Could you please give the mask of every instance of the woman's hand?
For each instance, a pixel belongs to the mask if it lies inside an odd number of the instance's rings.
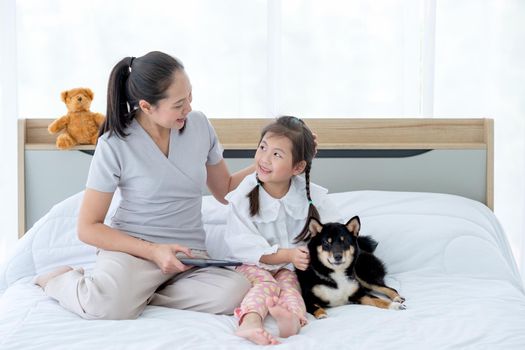
[[[169,274],[186,271],[192,267],[182,264],[177,258],[175,254],[179,252],[183,253],[189,257],[193,256],[190,249],[187,247],[176,244],[154,244],[153,249],[152,260],[161,270],[165,274]]]
[[[290,262],[299,270],[303,271],[307,269],[310,261],[308,248],[305,246],[300,246],[302,247],[297,247],[289,250],[290,258]]]

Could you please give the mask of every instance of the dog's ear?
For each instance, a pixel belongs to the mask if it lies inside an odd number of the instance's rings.
[[[309,217],[309,218],[305,225],[302,232],[294,238],[293,242],[296,243],[309,241],[312,238],[318,233],[322,230],[322,225],[317,219],[313,217]]]
[[[360,220],[358,216],[355,216],[349,220],[345,225],[349,232],[356,237],[358,236],[360,229],[361,223],[360,225]]]
[[[312,217],[310,217],[309,222],[309,230],[311,237],[313,237],[317,235],[322,230],[323,226],[316,218]]]

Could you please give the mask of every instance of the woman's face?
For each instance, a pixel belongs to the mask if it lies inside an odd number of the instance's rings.
[[[146,112],[151,121],[165,128],[173,129],[172,128],[179,130],[184,127],[188,113],[191,111],[192,93],[192,88],[188,77],[183,70],[179,70],[174,73],[173,82],[167,90],[166,92],[167,96],[159,101],[156,105],[150,105],[149,108]]]

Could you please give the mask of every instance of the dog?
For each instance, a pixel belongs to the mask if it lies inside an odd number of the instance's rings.
[[[359,304],[370,305],[386,309],[404,310],[406,308],[404,304],[405,299],[394,289],[384,283],[386,269],[382,261],[377,258],[373,253],[377,245],[376,241],[367,236],[359,236],[361,224],[358,216],[354,216],[345,225],[338,223],[330,223],[322,224],[315,218],[309,218],[309,234],[302,238],[307,244],[310,255],[310,265],[305,271],[295,269],[307,310],[318,319],[327,318],[326,308],[349,304]],[[384,294],[391,300],[376,297],[372,292]]]

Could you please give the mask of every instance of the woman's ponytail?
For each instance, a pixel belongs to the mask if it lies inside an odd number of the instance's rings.
[[[111,136],[114,131],[117,135],[117,136],[123,138],[127,136],[125,130],[131,121],[128,103],[127,90],[126,86],[130,73],[133,57],[126,57],[116,64],[110,74],[108,85],[106,119],[99,132],[99,137],[103,134],[109,131],[109,136]]]

